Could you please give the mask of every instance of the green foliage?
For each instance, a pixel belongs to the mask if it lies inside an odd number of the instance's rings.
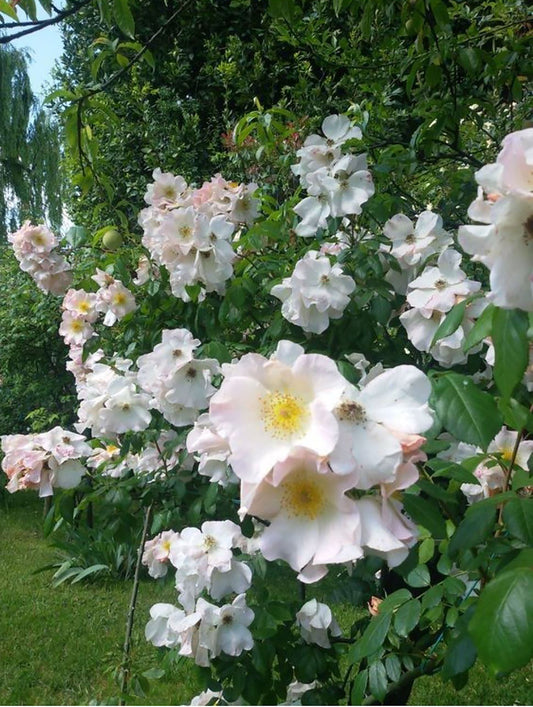
[[[533,610],[533,567],[528,566],[511,569],[498,575],[486,586],[477,605],[475,614],[470,624],[470,631],[479,655],[494,673],[507,672],[525,665],[533,656],[533,627],[530,620]]]
[[[302,641],[292,621],[302,599],[293,592],[283,604],[272,590],[273,566],[261,559],[249,560],[261,581],[250,591],[256,646],[233,659],[220,654],[202,678],[232,702],[241,696],[250,703],[279,703],[292,679],[321,682],[302,699],[305,704],[368,700],[389,701],[409,690],[417,676],[438,670],[458,688],[464,685],[477,656],[495,673],[521,667],[531,658],[531,556],[524,557],[533,535],[528,471],[513,469],[517,454],[474,455],[460,464],[433,457],[442,448],[441,431],[485,451],[505,421],[522,436],[533,428],[522,378],[527,365],[531,323],[526,313],[489,306],[467,336],[466,350],[491,337],[496,348],[495,380],[498,390],[472,380],[481,360],[475,357],[457,371],[443,371],[409,344],[397,319],[404,302],[384,281],[388,255],[382,250],[384,221],[399,210],[414,215],[431,202],[449,229],[466,220],[466,207],[475,194],[472,170],[491,160],[503,134],[520,127],[527,113],[522,61],[527,62],[525,3],[455,3],[442,0],[385,1],[323,0],[192,2],[178,11],[153,3],[131,8],[123,0],[85,7],[68,21],[64,67],[50,100],[62,109],[67,165],[74,188],[68,200],[77,224],[66,237],[72,247],[90,246],[77,264],[80,282],[95,289],[88,278],[97,264],[132,288],[132,271],[141,250],[135,216],[152,168],[175,171],[196,182],[219,167],[233,177],[260,181],[264,218],[239,235],[239,255],[224,297],[189,286],[190,304],[169,296],[168,272],[135,291],[140,308],[84,347],[86,355],[97,346],[135,358],[153,349],[164,329],[187,327],[204,343],[200,353],[227,362],[249,351],[269,355],[281,338],[303,344],[307,352],[325,352],[347,372],[346,355],[356,351],[387,366],[413,361],[431,375],[436,420],[425,448],[430,456],[419,481],[404,491],[402,508],[419,528],[420,540],[392,573],[380,557],[356,563],[351,576],[341,568],[337,583],[361,605],[376,591],[384,599],[376,616],[351,617],[349,637],[325,649]],[[49,516],[48,525],[68,532],[62,548],[69,554],[55,574],[56,584],[102,574],[130,575],[143,507],[154,508],[151,532],[200,524],[205,517],[237,518],[232,488],[226,493],[193,472],[164,468],[164,479],[126,474],[119,480],[104,479],[97,471],[81,499],[64,493]],[[346,109],[363,130],[363,140],[353,148],[367,151],[377,191],[359,219],[331,219],[326,230],[307,242],[295,237],[294,206],[300,195],[290,168],[296,150],[325,114]],[[338,259],[357,286],[345,316],[322,335],[306,334],[282,317],[270,293],[310,247],[316,249],[341,229],[347,246]],[[481,458],[504,478],[496,493],[468,508],[460,484],[477,482],[474,472]],[[123,435],[121,454],[140,451],[165,425],[157,414],[149,432]],[[469,300],[453,306],[435,334],[434,343],[458,330]],[[95,529],[79,525],[95,504]],[[142,695],[146,680],[140,673],[130,683]],[[115,231],[125,239],[115,247],[106,235]],[[519,646],[519,657],[503,652],[511,644]],[[475,263],[465,267],[486,281]],[[101,29],[113,17],[118,28]]]
[[[29,430],[40,432],[56,425],[69,425],[73,422],[75,395],[73,378],[65,368],[67,350],[57,331],[61,320],[56,298],[43,295],[34,285],[28,275],[20,271],[13,255],[6,245],[0,247],[0,281],[2,285],[2,296],[0,304],[0,374],[1,378],[0,413],[0,434],[24,433]]]

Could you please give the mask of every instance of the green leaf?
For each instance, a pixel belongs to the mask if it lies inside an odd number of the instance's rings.
[[[488,583],[481,594],[473,617],[469,626],[469,631],[473,639],[481,661],[487,665],[493,673],[508,672],[526,665],[533,656],[533,568],[523,567],[504,572]]]
[[[495,518],[496,510],[492,505],[488,505],[481,503],[477,503],[470,507],[467,511],[463,520],[456,530],[450,541],[448,548],[448,554],[452,559],[456,557],[460,550],[464,550],[480,544],[484,542],[493,529]]]
[[[403,502],[405,510],[412,520],[425,528],[436,538],[445,538],[446,534],[445,521],[437,504],[434,500],[425,498],[409,493],[404,495]]]
[[[18,17],[16,12],[14,8],[10,3],[5,0],[0,0],[0,13],[5,14],[15,21],[18,21]]]
[[[477,483],[476,477],[469,471],[462,466],[453,462],[435,458],[427,462],[426,466],[428,466],[435,471],[434,472],[431,478],[437,478],[441,477],[453,479],[462,483]]]
[[[290,23],[294,18],[296,9],[294,0],[269,0],[269,6],[268,10],[272,17],[277,18],[281,18]]]
[[[453,436],[462,441],[479,446],[485,450],[502,426],[501,416],[491,395],[480,390],[469,377],[454,373],[447,373],[433,379],[433,394],[432,399],[433,405],[442,424]]]
[[[476,648],[470,636],[466,633],[462,633],[457,637],[451,640],[449,644],[444,658],[441,675],[444,680],[448,680],[457,675],[468,671],[475,661],[477,656]]]
[[[386,671],[385,667],[382,662],[374,662],[369,667],[369,686],[371,694],[381,702],[384,699],[387,692],[388,683]]]
[[[435,548],[435,542],[433,538],[427,538],[422,541],[419,547],[419,563],[423,564],[427,563],[433,556]]]
[[[392,612],[399,606],[408,601],[412,598],[412,594],[407,588],[402,588],[390,594],[384,599],[380,605],[379,609],[380,613],[388,612]]]
[[[527,367],[529,358],[529,349],[527,337],[528,323],[528,316],[526,312],[517,309],[511,310],[496,308],[493,319],[492,336],[495,352],[494,379],[503,396],[508,399],[521,380]]]
[[[462,323],[466,307],[469,302],[469,299],[465,299],[458,304],[452,307],[440,324],[435,333],[430,348],[434,346],[437,341],[454,333]]]
[[[351,651],[350,656],[353,662],[357,662],[363,658],[368,656],[374,653],[381,647],[389,629],[392,617],[390,612],[380,612],[378,615],[372,618],[359,641],[355,643]]]
[[[104,564],[95,564],[80,572],[72,582],[74,584],[84,579],[89,576],[100,572],[105,571],[109,572],[109,567]]]
[[[355,705],[362,705],[368,681],[368,669],[360,671],[354,680],[353,685],[351,691],[351,695],[350,704]]]
[[[448,12],[445,3],[441,0],[430,0],[431,9],[437,25],[441,29],[449,25],[450,22]]]
[[[144,678],[153,680],[162,678],[165,674],[165,670],[160,668],[152,668],[143,672],[142,675]]]
[[[209,358],[213,358],[217,359],[221,363],[227,363],[231,362],[232,357],[229,351],[225,345],[220,342],[216,341],[212,341],[202,346],[202,357]]]
[[[129,6],[128,0],[113,0],[113,11],[115,19],[120,30],[126,35],[134,39],[135,27],[135,22]]]
[[[86,243],[89,236],[89,232],[85,227],[79,226],[72,226],[67,232],[65,237],[67,241],[73,248],[77,248]]]
[[[458,60],[461,65],[469,75],[473,76],[477,74],[481,67],[481,57],[479,51],[471,47],[464,47],[459,49],[458,56]]]
[[[419,565],[409,572],[406,578],[406,582],[413,587],[420,587],[429,586],[431,580],[430,576],[429,571],[426,565]]]
[[[490,336],[492,331],[492,321],[495,308],[494,304],[489,304],[483,311],[470,331],[466,335],[463,344],[463,349],[465,352],[479,343],[484,339]]]
[[[533,545],[533,499],[529,498],[518,498],[508,502],[505,507],[503,513],[503,520],[508,530],[512,535],[520,540],[527,545]]]
[[[395,614],[394,627],[396,631],[400,636],[405,637],[414,629],[418,622],[421,614],[421,607],[420,602],[416,599],[412,599],[401,606]]]
[[[533,434],[533,415],[529,412],[528,408],[521,404],[513,398],[507,399],[501,398],[499,402],[498,406],[503,416],[503,420],[506,426],[518,430],[524,428]]]
[[[529,568],[533,570],[533,548],[528,548],[520,551],[516,557],[508,563],[505,567],[505,572],[514,568],[525,567]]]
[[[386,658],[385,663],[386,671],[389,678],[392,682],[396,682],[400,679],[401,675],[401,663],[399,657],[396,655],[391,655]]]

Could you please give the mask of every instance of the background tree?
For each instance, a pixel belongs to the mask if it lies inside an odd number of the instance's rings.
[[[317,117],[352,105],[356,114],[366,125],[366,147],[377,170],[393,188],[374,207],[373,216],[381,221],[399,209],[421,209],[434,185],[439,185],[439,202],[432,204],[456,224],[461,201],[466,204],[472,196],[472,170],[481,166],[490,150],[508,131],[521,127],[531,108],[525,82],[531,71],[528,13],[525,2],[480,2],[474,6],[441,0],[424,0],[387,2],[310,0],[265,1],[235,0],[228,2],[173,2],[164,7],[154,2],[132,8],[136,42],[124,39],[131,26],[124,22],[109,30],[91,4],[64,22],[65,50],[57,99],[64,102],[69,171],[74,190],[69,197],[69,206],[84,225],[101,225],[102,217],[127,229],[135,226],[135,211],[152,168],[176,169],[189,179],[198,180],[211,171],[232,169],[238,179],[246,165],[246,149],[255,162],[257,133],[252,126],[236,147],[230,133],[241,114],[254,108],[254,97],[266,108],[277,104],[301,116],[312,114],[313,128]],[[262,169],[268,160],[267,152],[259,155]]]
[[[41,220],[46,219],[53,228],[59,228],[62,220],[62,186],[60,166],[59,132],[56,123],[46,111],[38,105],[32,92],[27,72],[27,57],[25,53],[10,47],[0,47],[0,158],[0,240],[5,238],[6,232],[15,230],[25,219]]]

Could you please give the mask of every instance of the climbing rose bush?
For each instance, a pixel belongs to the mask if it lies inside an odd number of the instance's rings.
[[[531,452],[531,337],[533,130],[508,134],[496,161],[475,173],[480,190],[467,215],[482,225],[462,225],[457,237],[430,207],[416,213],[389,213],[380,221],[365,209],[378,199],[366,155],[353,152],[365,137],[348,115],[330,115],[300,145],[287,178],[293,189],[275,200],[269,187],[260,183],[236,184],[217,174],[198,188],[176,174],[155,169],[138,222],[143,232],[132,252],[84,263],[78,285],[65,291],[61,328],[80,402],[75,434],[58,428],[42,435],[10,435],[1,439],[9,491],[38,488],[41,496],[78,486],[84,474],[92,486],[84,490],[95,500],[105,489],[129,495],[144,511],[149,537],[140,549],[141,562],[154,580],[175,582],[176,602],[154,604],[144,630],[147,641],[190,659],[202,669],[205,690],[190,703],[325,703],[381,701],[420,674],[438,672],[460,684],[478,656],[493,673],[521,667],[533,656],[527,622],[513,620],[531,611]],[[22,268],[58,295],[70,286],[70,267],[51,252],[61,244],[45,227],[26,225],[10,238]],[[361,606],[366,616],[337,622],[330,606],[344,599]],[[328,572],[337,594],[328,600]],[[506,645],[521,646],[509,659]]]

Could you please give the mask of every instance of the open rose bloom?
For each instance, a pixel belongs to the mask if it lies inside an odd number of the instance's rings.
[[[63,488],[75,488],[87,470],[80,461],[82,457],[88,457],[93,451],[82,435],[70,432],[59,427],[55,427],[47,433],[23,435],[19,434],[1,436],[1,448],[5,455],[2,461],[2,468],[8,477],[7,490],[12,493],[19,490],[39,490],[39,497],[52,496],[54,487]]]
[[[480,187],[478,197],[470,206],[468,213],[471,219],[482,225],[464,225],[459,230],[459,242],[465,251],[473,255],[473,259],[482,262],[490,271],[491,298],[496,305],[503,308],[519,308],[529,312],[533,312],[533,127],[506,135],[495,163],[486,165],[474,175]]]
[[[313,582],[326,574],[328,564],[354,562],[367,553],[383,557],[392,567],[402,562],[416,538],[416,528],[401,514],[402,506],[391,494],[414,483],[419,475],[414,463],[426,457],[418,451],[425,438],[420,435],[433,424],[428,402],[431,387],[426,376],[412,366],[400,366],[364,379],[365,385],[356,388],[343,378],[332,360],[320,354],[306,354],[301,346],[283,340],[269,360],[257,354],[247,354],[239,361],[223,366],[224,381],[211,400],[209,419],[213,431],[229,448],[228,462],[241,483],[241,516],[251,515],[269,523],[257,542],[266,560],[285,559],[304,582]],[[354,490],[368,492],[363,498],[354,498]]]

